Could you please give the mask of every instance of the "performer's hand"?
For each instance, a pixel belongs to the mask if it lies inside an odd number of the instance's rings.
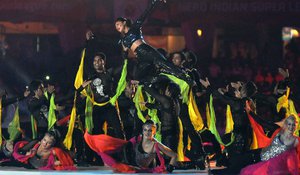
[[[85,80],[82,84],[83,89],[84,88],[92,82],[92,80]]]
[[[56,166],[57,166],[61,165],[61,162],[57,160],[54,162],[55,167]]]
[[[86,35],[86,40],[90,40],[94,39],[94,35],[92,31],[91,30],[87,30]]]
[[[278,72],[285,78],[288,78],[289,77],[289,73],[288,69],[285,69],[285,70],[282,68],[278,68]]]
[[[158,0],[152,0],[152,4],[153,4],[158,1]],[[161,2],[166,3],[166,0],[159,0]]]
[[[210,83],[207,77],[204,79],[206,80],[200,79],[200,83],[206,88],[211,85],[210,84]]]

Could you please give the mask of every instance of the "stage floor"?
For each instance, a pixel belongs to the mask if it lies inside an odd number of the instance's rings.
[[[0,175],[70,175],[86,175],[105,174],[117,174],[119,173],[114,173],[109,167],[101,166],[91,166],[87,167],[78,167],[78,170],[74,171],[47,171],[29,170],[24,168],[16,167],[0,167]],[[187,174],[191,174],[208,175],[208,170],[200,170],[192,169],[190,170],[175,170],[172,174],[182,175]],[[220,167],[215,167],[215,165],[213,161],[211,164],[211,169],[220,169]],[[146,175],[146,172],[141,174]]]

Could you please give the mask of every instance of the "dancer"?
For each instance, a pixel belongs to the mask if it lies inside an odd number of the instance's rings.
[[[127,54],[129,50],[136,54],[138,61],[138,72],[136,72],[136,79],[141,80],[149,81],[153,81],[153,78],[157,72],[162,72],[174,75],[175,76],[186,81],[190,84],[194,84],[186,75],[186,74],[179,69],[170,62],[168,62],[164,56],[150,45],[146,44],[143,38],[141,29],[142,25],[146,18],[151,12],[156,4],[161,0],[152,0],[150,5],[140,17],[133,23],[128,19],[121,17],[117,18],[115,22],[115,27],[117,31],[121,34],[120,44],[122,44],[123,51]]]
[[[40,141],[36,140],[32,140],[31,142],[23,141],[17,142],[15,146],[12,154],[14,159],[8,162],[1,163],[1,166],[13,166],[24,167],[29,169],[52,170],[74,170],[76,169],[71,158],[68,153],[59,148],[60,144],[59,139],[60,135],[57,130],[53,130],[46,133]]]
[[[298,146],[299,142],[298,138],[292,134],[295,132],[296,121],[295,116],[291,115],[285,119],[283,128],[274,138],[271,143],[268,147],[262,149],[260,153],[260,159],[262,162],[248,166],[241,171],[241,175],[270,174],[290,174],[294,175],[299,174],[298,163],[297,153],[295,148]]]
[[[111,167],[118,172],[149,172],[160,173],[166,171],[166,167],[164,159],[161,152],[165,155],[171,158],[169,164],[168,169],[171,171],[176,164],[177,154],[170,149],[154,139],[154,137],[156,130],[156,126],[152,120],[147,120],[142,127],[143,128],[142,135],[132,138],[128,141],[126,141],[108,136],[109,135],[91,135],[87,133],[85,135],[85,139],[89,146],[96,152],[101,156],[105,164]],[[113,158],[113,154],[116,153],[119,155],[124,150],[125,153],[121,161],[115,160],[118,158]],[[159,162],[156,161],[159,160]]]

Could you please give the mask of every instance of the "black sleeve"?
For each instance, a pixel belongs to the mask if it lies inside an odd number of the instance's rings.
[[[191,69],[193,70],[189,72],[189,76],[196,82],[196,85],[192,87],[194,93],[199,92],[203,91],[202,90],[202,86],[200,82],[200,76],[199,72],[195,69]]]
[[[101,52],[100,48],[99,47],[100,43],[97,39],[96,37],[92,39],[86,41],[85,49],[86,49],[85,53],[84,64],[84,74],[83,76],[85,80],[91,78],[94,74],[95,73],[93,67],[93,62],[94,56],[97,52]]]
[[[250,112],[250,114],[255,121],[260,124],[263,128],[274,131],[280,127],[276,124],[272,122],[270,122],[266,120],[264,120],[264,119],[253,112]]]
[[[151,0],[151,1],[147,8],[141,16],[136,20],[135,25],[141,26],[145,20],[150,14],[159,0]]]
[[[37,142],[38,144],[38,140],[33,140],[31,141],[23,147],[19,149],[18,148],[18,153],[23,154],[21,155],[25,155],[29,150],[30,152],[30,148],[31,150]]]
[[[270,95],[266,95],[264,94],[258,93],[253,96],[253,97],[258,103],[263,105],[270,106],[272,107],[277,105],[277,101],[278,99],[274,97],[276,96]]]
[[[233,109],[237,104],[237,102],[232,98],[223,94],[222,94],[217,90],[210,90],[212,93],[214,98],[215,98],[219,99],[222,103],[227,104],[231,106]]]
[[[23,96],[18,97],[6,98],[2,100],[2,107],[5,107],[16,102],[24,99],[26,97]]]
[[[30,100],[28,107],[30,112],[33,113],[36,111],[40,111],[41,106],[44,105],[49,106],[49,102],[44,95],[42,98],[38,99],[35,98]]]

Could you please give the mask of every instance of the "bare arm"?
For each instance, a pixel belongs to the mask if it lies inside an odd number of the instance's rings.
[[[174,166],[176,165],[177,159],[177,154],[169,148],[162,144],[158,142],[157,142],[159,150],[161,151],[166,155],[171,158],[170,162],[168,163]]]

